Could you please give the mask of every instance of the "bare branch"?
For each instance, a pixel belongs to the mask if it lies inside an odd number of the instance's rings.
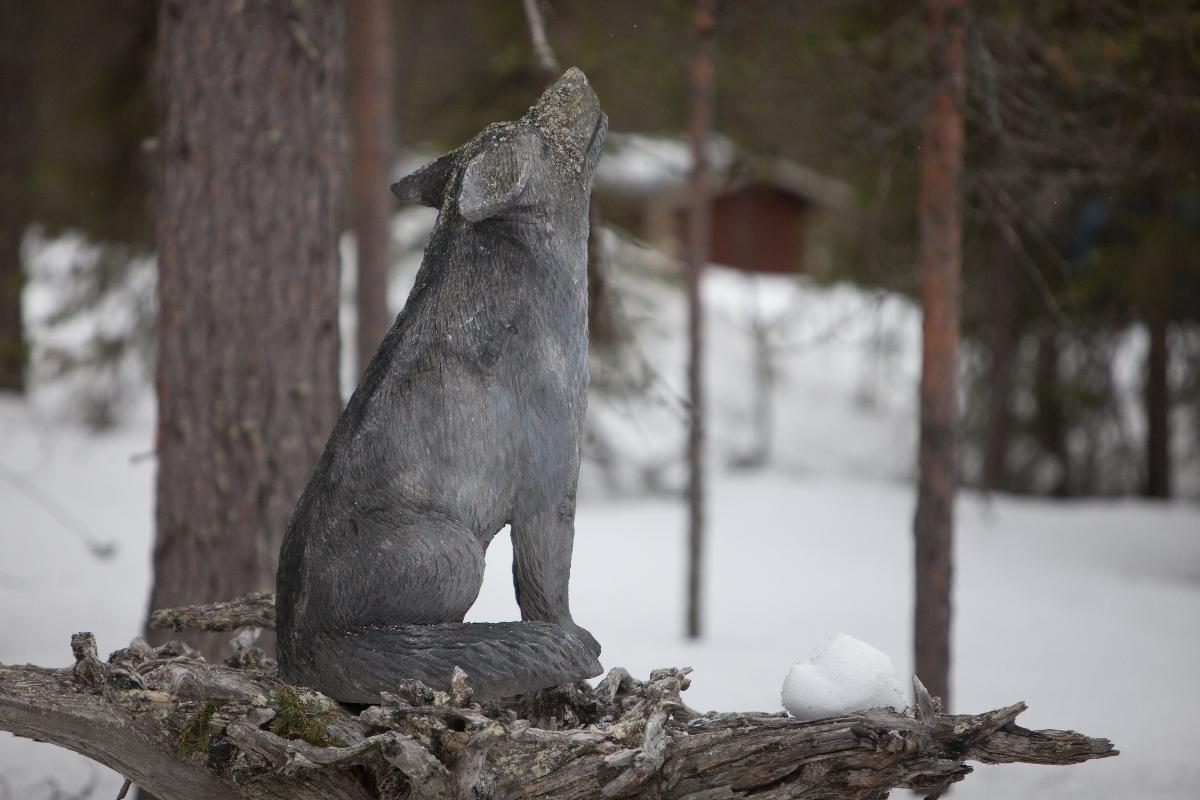
[[[538,61],[539,68],[548,82],[556,79],[562,70],[559,62],[547,39],[543,19],[539,5],[539,0],[523,0],[524,10],[535,55]]]
[[[229,601],[167,609],[156,610],[151,615],[149,623],[151,628],[172,630],[177,632],[187,629],[215,632],[229,631],[244,627],[256,627],[271,630],[275,629],[276,619],[273,593],[256,593]]]

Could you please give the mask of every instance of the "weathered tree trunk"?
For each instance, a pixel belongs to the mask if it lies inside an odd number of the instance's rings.
[[[447,694],[407,681],[379,704],[351,711],[316,693],[285,686],[255,648],[240,648],[237,668],[197,661],[181,642],[153,648],[140,640],[101,663],[91,634],[72,636],[75,666],[60,670],[0,665],[0,730],[57,744],[96,759],[164,800],[434,798],[809,798],[886,798],[893,787],[910,787],[935,796],[973,770],[963,762],[1070,764],[1117,754],[1110,742],[1067,731],[1030,731],[1014,724],[1023,703],[977,715],[943,716],[923,686],[915,682],[917,702],[907,715],[880,708],[820,721],[800,722],[780,713],[698,714],[684,704],[679,693],[688,687],[687,669],[656,670],[645,683],[617,667],[594,690],[585,684],[560,687],[502,703],[472,704],[468,676],[458,671]],[[255,618],[261,606],[260,597],[246,614],[227,607],[234,617]],[[185,611],[172,619],[208,618]]]
[[[30,195],[27,176],[32,147],[32,84],[31,80],[32,18],[37,8],[24,0],[0,0],[0,390],[24,391],[28,353],[23,328],[21,294],[24,278],[20,249],[24,230],[29,221],[28,214]]]
[[[389,172],[395,145],[393,101],[393,73],[391,0],[358,0],[347,5],[348,49],[348,89],[352,142],[351,200],[357,259],[356,307],[357,311],[357,372],[361,375],[393,322],[387,303],[388,269],[390,262],[390,221],[392,206]]]
[[[227,3],[168,0],[161,4],[158,41],[161,115],[157,229],[159,247],[158,462],[154,582],[150,608],[216,600],[272,587],[282,531],[338,414],[338,221],[344,146],[342,3],[336,1]],[[209,634],[186,637],[213,659],[222,642]]]
[[[989,325],[989,353],[987,391],[987,406],[988,410],[982,478],[984,488],[989,491],[1004,491],[1010,489],[1008,460],[1013,420],[1012,398],[1014,382],[1014,365],[1017,340],[1016,311],[1017,271],[1011,246],[1002,235],[996,235],[992,243],[989,277],[988,307]]]
[[[958,416],[957,359],[959,336],[961,255],[961,212],[960,183],[963,162],[964,38],[965,0],[929,0],[927,16],[932,80],[935,90],[923,118],[918,215],[923,319],[923,355],[920,391],[919,491],[914,523],[916,596],[914,634],[916,672],[933,693],[948,702],[949,694],[954,508],[957,477],[956,445]]]
[[[703,312],[701,292],[704,267],[708,259],[711,219],[708,154],[710,136],[713,124],[715,12],[715,0],[695,0],[693,12],[694,48],[688,70],[691,165],[687,222],[686,277],[688,313],[688,347],[687,386],[689,406],[686,456],[688,465],[688,549],[686,630],[688,638],[699,638],[702,633],[702,583],[705,527],[703,353]]]
[[[1145,491],[1146,496],[1153,498],[1169,498],[1171,494],[1170,419],[1168,327],[1165,313],[1157,312],[1149,316],[1149,350],[1146,363],[1145,390],[1145,406],[1147,423],[1146,444],[1146,463],[1147,467]]]

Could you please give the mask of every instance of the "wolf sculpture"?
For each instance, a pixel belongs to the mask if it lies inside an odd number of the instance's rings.
[[[576,490],[588,378],[586,262],[590,184],[607,132],[607,118],[582,71],[570,69],[518,121],[490,125],[468,143],[426,165],[391,187],[400,200],[436,207],[439,214],[412,292],[339,419],[284,535],[277,578],[278,645],[281,677],[350,703],[373,703],[407,677],[444,690],[456,665],[464,669],[479,698],[509,696],[600,674],[598,642],[573,621],[568,602]],[[523,622],[462,623],[481,587],[486,549],[498,530],[511,523],[514,583]]]

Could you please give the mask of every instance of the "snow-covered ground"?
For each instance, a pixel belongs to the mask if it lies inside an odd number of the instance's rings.
[[[626,313],[638,321],[645,362],[628,368],[652,375],[653,388],[644,399],[599,394],[592,398],[593,448],[615,455],[614,467],[587,466],[578,514],[572,591],[574,616],[604,643],[603,662],[644,675],[654,666],[694,666],[688,702],[699,709],[779,709],[781,683],[790,666],[840,630],[889,653],[902,677],[910,673],[912,462],[919,316],[898,298],[798,283],[764,282],[716,271],[708,281],[712,460],[704,640],[692,644],[683,639],[683,505],[669,491],[680,482],[675,458],[681,438],[682,308],[678,292],[659,279],[624,277]],[[965,493],[958,507],[953,706],[974,712],[1023,700],[1031,707],[1020,721],[1030,727],[1067,727],[1114,739],[1122,756],[1069,768],[982,767],[954,793],[965,798],[1194,798],[1200,795],[1200,770],[1186,726],[1200,714],[1200,507],[1187,503],[1037,501]],[[148,596],[153,484],[153,412],[147,391],[117,431],[92,436],[33,402],[0,399],[0,663],[68,664],[71,632],[93,630],[104,652],[123,646],[139,632]],[[43,798],[93,785],[93,797],[114,797],[121,779],[57,748],[0,735],[0,797]],[[768,465],[755,471],[735,466],[754,445],[751,345],[755,321],[769,330],[775,373]],[[507,535],[493,542],[485,586],[469,620],[516,619]],[[647,478],[667,491],[637,492]],[[108,542],[116,554],[99,559]]]

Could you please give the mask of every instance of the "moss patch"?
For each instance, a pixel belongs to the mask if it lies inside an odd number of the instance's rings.
[[[209,728],[214,714],[220,708],[220,703],[214,700],[209,700],[204,702],[194,715],[189,718],[179,733],[176,744],[176,755],[182,759],[195,752],[207,752],[211,735]]]
[[[333,711],[310,708],[291,687],[283,686],[275,693],[274,698],[278,709],[275,717],[268,726],[269,731],[284,738],[302,740],[319,747],[345,747],[346,743],[341,739],[328,733],[325,728],[337,716]]]

